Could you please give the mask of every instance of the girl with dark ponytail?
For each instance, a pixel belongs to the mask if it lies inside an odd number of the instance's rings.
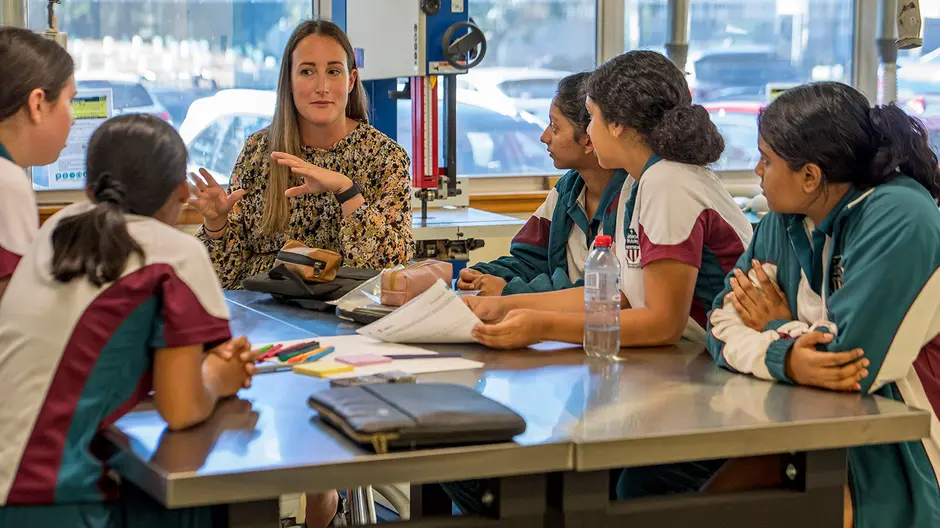
[[[871,108],[865,96],[847,85],[829,82],[805,85],[786,91],[759,115],[760,162],[755,169],[771,210],[758,227],[753,244],[739,262],[710,313],[708,347],[719,366],[771,380],[882,396],[933,412],[933,423],[940,408],[940,294],[940,170],[923,125],[893,104]],[[935,426],[930,436],[919,442],[868,446],[849,449],[849,477],[845,487],[845,526],[864,528],[926,528],[940,525],[940,434]],[[780,467],[777,460],[736,460],[724,468],[714,482],[717,489],[735,489],[737,482],[754,482],[762,467]]]
[[[150,115],[126,115],[106,121],[92,136],[87,152],[89,202],[69,206],[46,222],[23,258],[0,308],[0,384],[6,392],[0,402],[0,435],[4,439],[0,459],[0,488],[9,491],[0,496],[0,526],[39,525],[86,526],[89,519],[98,519],[101,526],[123,526],[128,518],[163,519],[166,526],[186,526],[211,522],[211,510],[167,511],[125,482],[120,503],[99,491],[116,486],[103,471],[110,463],[101,450],[92,447],[101,431],[155,390],[155,407],[173,431],[201,423],[212,413],[218,401],[249,385],[255,359],[245,338],[231,339],[225,300],[206,251],[198,240],[172,227],[189,196],[186,174],[187,149],[178,134],[164,121]]]
[[[38,215],[31,183],[24,169],[33,166],[42,166],[54,162],[65,145],[72,123],[70,105],[76,91],[73,75],[74,66],[71,56],[61,46],[26,29],[0,26],[0,64],[3,74],[0,84],[0,298],[2,298],[13,271],[32,242],[38,228]]]
[[[66,283],[76,278],[83,278],[98,287],[116,280],[122,275],[132,256],[142,263],[146,258],[144,250],[129,232],[125,213],[153,217],[167,224],[174,225],[190,193],[186,181],[186,162],[188,154],[181,138],[170,127],[143,116],[134,115],[110,120],[93,134],[87,152],[87,193],[95,206],[85,206],[78,214],[63,216],[51,234],[53,250],[52,273],[56,280]],[[155,163],[140,154],[149,150],[154,156]]]
[[[715,174],[704,166],[717,160],[723,151],[723,140],[703,107],[693,105],[683,72],[662,55],[646,51],[631,51],[606,62],[586,79],[583,90],[590,121],[586,129],[601,169],[624,169],[629,173],[617,201],[616,226],[612,234],[621,267],[622,310],[620,317],[621,346],[652,346],[673,344],[682,338],[705,343],[706,312],[725,275],[749,243],[753,229]],[[584,291],[579,288],[557,292],[490,298],[467,298],[468,303],[485,323],[477,329],[477,340],[494,348],[519,348],[541,340],[582,342],[584,330]]]

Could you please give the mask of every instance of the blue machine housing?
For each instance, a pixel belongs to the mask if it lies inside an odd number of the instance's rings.
[[[469,21],[469,9],[468,0],[460,0],[463,4],[463,12],[453,12],[453,0],[440,0],[440,10],[434,15],[421,14],[425,20],[425,38],[424,61],[422,71],[427,72],[431,71],[431,65],[446,62],[442,44],[445,33],[453,24]],[[362,81],[370,100],[370,122],[380,131],[397,141],[397,101],[390,95],[397,90],[398,82],[397,78]],[[348,12],[346,0],[332,0],[331,20],[347,32],[347,20],[356,14]],[[420,9],[419,2],[415,0],[415,9]],[[413,53],[413,50],[403,50],[403,53]],[[445,74],[454,76],[457,72]],[[353,47],[356,48],[356,42],[352,42]]]

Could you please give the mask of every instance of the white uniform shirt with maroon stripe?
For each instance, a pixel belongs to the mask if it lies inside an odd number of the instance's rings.
[[[703,167],[663,160],[652,160],[636,184],[628,178],[619,198],[615,250],[621,263],[621,289],[633,308],[646,307],[642,267],[661,259],[674,259],[699,269],[690,315],[683,338],[705,343],[706,315],[714,297],[722,290],[724,277],[730,272],[750,241],[753,234],[751,225],[713,171]]]
[[[34,194],[31,183],[25,171],[20,167],[4,157],[0,156],[0,278],[10,277],[22,256],[28,249],[36,235],[38,228],[38,213]]]
[[[205,248],[199,240],[151,218],[126,215],[128,230],[146,253],[143,260],[133,255],[119,280],[98,288],[82,277],[63,284],[51,276],[53,230],[64,217],[86,211],[90,203],[71,205],[43,225],[34,244],[21,260],[0,308],[0,386],[5,388],[0,407],[0,504],[41,504],[89,501],[105,497],[103,461],[96,458],[91,440],[95,433],[127,412],[150,391],[153,349],[217,343],[230,338],[227,305]]]

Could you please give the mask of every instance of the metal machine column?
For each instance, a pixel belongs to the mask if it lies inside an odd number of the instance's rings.
[[[670,41],[665,44],[668,58],[681,69],[685,72],[689,46],[690,0],[670,0],[668,4],[669,36]]]
[[[855,25],[852,85],[866,96],[871,104],[876,104],[878,88],[877,84],[879,61],[876,48],[874,44],[878,34],[879,21],[877,19],[881,0],[855,0]]]
[[[897,35],[897,23],[895,17],[897,10],[897,0],[881,0],[879,35],[876,42],[884,71],[883,78],[883,92],[881,101],[886,104],[897,100],[897,60],[898,56]]]

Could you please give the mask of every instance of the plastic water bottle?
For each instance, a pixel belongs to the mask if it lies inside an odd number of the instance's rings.
[[[600,235],[595,238],[595,248],[588,257],[585,266],[585,309],[586,315],[583,347],[587,355],[610,360],[618,360],[617,355],[620,349],[620,330],[619,317],[621,305],[621,295],[619,286],[620,276],[620,262],[611,250],[612,238],[606,235]]]

